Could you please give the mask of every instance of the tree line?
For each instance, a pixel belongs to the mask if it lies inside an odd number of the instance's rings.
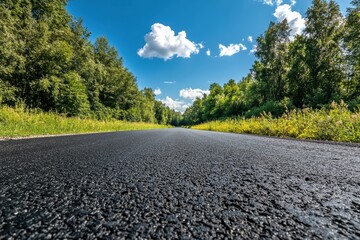
[[[67,0],[0,0],[0,105],[16,106],[24,103],[26,107],[55,112],[69,116],[78,116],[91,117],[99,119],[114,119],[178,125],[182,115],[170,109],[156,99],[152,89],[148,88],[139,91],[135,76],[123,66],[123,61],[114,47],[110,46],[106,38],[102,37],[96,39],[95,44],[90,41],[90,33],[81,20],[73,18],[66,10]]]
[[[289,23],[285,20],[279,23],[271,22],[267,30],[257,38],[257,44],[256,59],[249,74],[239,82],[232,80],[222,86],[214,82],[210,87],[210,93],[202,98],[196,99],[193,104],[184,114],[184,124],[190,125],[223,118],[238,116],[243,116],[247,117],[258,116],[263,112],[269,112],[274,116],[281,116],[287,109],[314,108],[320,108],[328,105],[333,101],[345,101],[353,109],[360,106],[360,0],[352,0],[352,7],[347,10],[347,16],[343,16],[337,3],[332,0],[313,0],[312,6],[306,11],[306,27],[303,34],[291,37]]]

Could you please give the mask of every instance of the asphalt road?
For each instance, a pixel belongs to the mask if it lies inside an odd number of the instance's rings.
[[[0,142],[0,239],[91,239],[95,238],[110,239],[126,238],[141,239],[167,239],[171,238],[192,239],[227,238],[232,239],[243,238],[302,239],[306,238],[337,239],[360,239],[360,147],[279,139],[254,136],[179,129],[157,130],[111,133],[32,139]]]

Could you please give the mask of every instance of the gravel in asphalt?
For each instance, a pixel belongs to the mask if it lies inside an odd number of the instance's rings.
[[[6,141],[0,142],[0,239],[173,239],[208,239],[212,238],[231,239],[314,239],[360,239],[360,147],[235,134],[200,131],[175,128],[171,129],[96,134]]]

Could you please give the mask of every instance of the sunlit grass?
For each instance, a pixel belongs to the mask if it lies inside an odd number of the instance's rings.
[[[332,103],[330,109],[311,110],[313,109],[293,110],[288,112],[279,118],[274,118],[269,114],[264,113],[261,117],[248,119],[231,119],[223,121],[215,121],[201,124],[192,127],[193,129],[219,131],[225,132],[244,133],[282,137],[289,137],[303,139],[307,139],[324,140],[344,142],[360,142],[360,111],[351,112],[343,102],[339,104]]]
[[[53,113],[45,113],[41,111],[32,110],[30,111],[26,110],[22,107],[13,108],[7,107],[0,107],[0,137],[20,137],[36,135],[68,134],[79,133],[102,132],[116,131],[133,130],[144,130],[162,128],[168,128],[169,126],[160,125],[156,124],[139,122],[139,123],[114,120],[101,121],[92,119],[70,118]]]

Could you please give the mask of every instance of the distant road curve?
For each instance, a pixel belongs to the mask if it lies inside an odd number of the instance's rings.
[[[0,239],[13,238],[17,239],[106,238],[110,239],[133,238],[160,239],[179,238],[184,239],[235,238],[281,238],[360,239],[360,147],[339,145],[245,135],[192,130],[175,128],[171,129],[95,134],[19,140],[0,142]]]

